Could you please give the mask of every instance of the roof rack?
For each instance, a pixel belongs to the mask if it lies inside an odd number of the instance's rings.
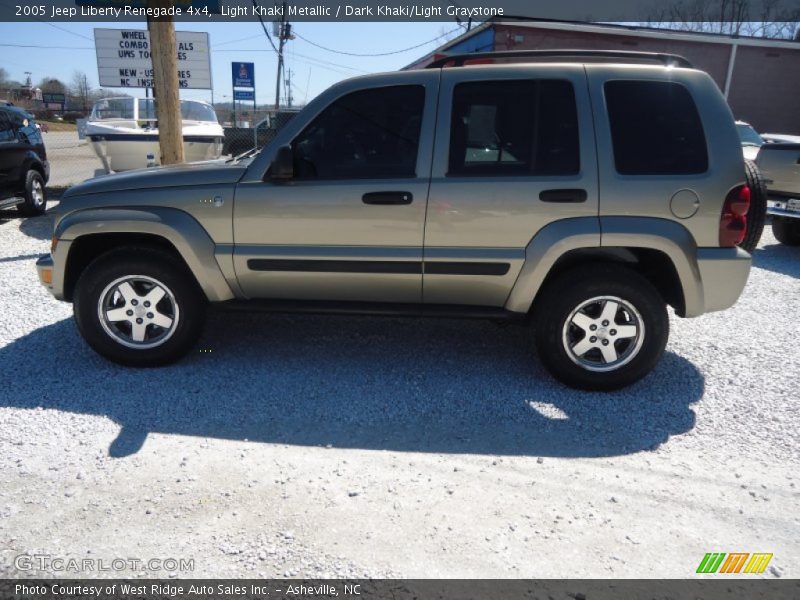
[[[491,59],[495,60],[521,58],[526,59],[525,62],[550,61],[556,59],[567,59],[572,62],[585,58],[589,62],[628,62],[632,63],[651,62],[662,64],[666,66],[674,66],[692,68],[693,64],[684,57],[675,54],[648,52],[605,50],[584,50],[566,49],[564,50],[526,50],[479,52],[447,55],[432,62],[425,68],[439,68],[452,66],[456,67],[463,66],[467,61]]]

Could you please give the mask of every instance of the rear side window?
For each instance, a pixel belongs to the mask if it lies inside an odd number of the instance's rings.
[[[680,84],[671,82],[641,81],[606,81],[604,89],[610,124],[616,170],[623,175],[654,175],[699,174],[707,171],[708,163],[706,143],[701,121],[695,104],[687,88]]]
[[[574,91],[571,82],[560,80],[495,80],[484,82],[467,82],[456,85],[453,94],[448,175],[461,176],[575,175],[580,170],[577,111]]]

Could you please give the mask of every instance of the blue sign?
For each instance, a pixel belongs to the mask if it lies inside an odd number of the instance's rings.
[[[232,79],[234,88],[238,87],[254,89],[254,63],[234,62],[232,65]]]
[[[246,90],[234,90],[234,100],[251,101],[255,101],[255,95],[254,91]]]

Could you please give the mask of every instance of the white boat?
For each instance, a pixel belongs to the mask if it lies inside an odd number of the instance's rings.
[[[132,170],[160,164],[160,157],[155,100],[120,96],[120,98],[105,98],[96,102],[86,125],[86,137],[90,139],[94,150],[108,172]],[[211,104],[199,101],[181,100],[181,106],[185,161],[192,162],[218,159],[222,153],[224,133]]]

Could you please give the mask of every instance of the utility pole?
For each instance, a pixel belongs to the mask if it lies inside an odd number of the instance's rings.
[[[154,95],[157,99],[156,107],[157,111],[160,151],[160,161],[162,165],[176,164],[184,162],[178,73],[176,40],[174,23],[171,17],[161,17],[157,18],[147,17],[148,27],[150,35],[150,50],[153,69],[154,87]],[[148,6],[154,8],[169,8],[172,4],[171,0],[147,0]]]
[[[279,110],[280,100],[280,89],[282,80],[283,58],[283,49],[286,36],[286,14],[287,4],[285,0],[282,5],[281,18],[279,33],[279,38],[278,59],[276,85],[275,110]]]

